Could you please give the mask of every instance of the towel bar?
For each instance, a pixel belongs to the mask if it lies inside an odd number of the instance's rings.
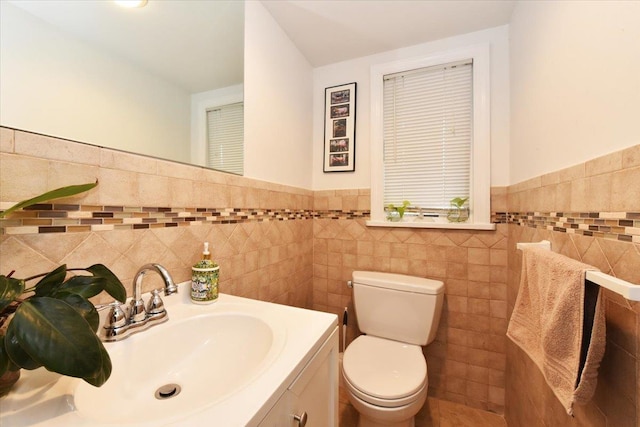
[[[586,271],[586,279],[600,286],[615,292],[632,301],[640,301],[640,285],[636,285],[626,281],[598,271]],[[519,251],[526,247],[534,246],[550,250],[551,248],[551,242],[547,240],[543,240],[543,241],[531,243],[517,243],[516,247]]]

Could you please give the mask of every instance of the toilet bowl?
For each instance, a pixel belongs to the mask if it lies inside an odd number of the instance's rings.
[[[364,334],[355,339],[343,352],[342,375],[349,400],[359,414],[358,427],[414,427],[416,415],[425,403],[428,389],[427,364],[422,351],[422,346],[434,341],[443,304],[444,284],[440,281],[404,275],[375,272],[353,271],[354,306],[359,327]]]
[[[342,373],[350,402],[359,413],[359,427],[414,427],[414,417],[424,404],[427,393],[427,374],[426,363],[420,346],[364,335],[355,339],[344,352]]]

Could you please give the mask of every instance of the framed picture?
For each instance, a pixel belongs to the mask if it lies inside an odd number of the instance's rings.
[[[355,125],[356,103],[356,82],[337,86],[325,88],[325,120],[324,143],[324,155],[323,172],[348,172],[355,171]]]

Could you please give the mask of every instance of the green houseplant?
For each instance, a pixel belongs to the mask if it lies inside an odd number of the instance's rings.
[[[407,207],[410,206],[410,201],[404,200],[400,206],[396,206],[392,203],[388,204],[385,209],[387,216],[387,220],[395,222],[403,219],[404,214]]]
[[[447,219],[451,222],[464,222],[468,220],[469,216],[469,208],[464,206],[468,199],[468,197],[460,198],[462,197],[456,197],[450,200],[450,208],[447,214]]]
[[[48,370],[68,376],[81,378],[93,386],[101,386],[111,375],[111,362],[108,354],[97,335],[99,317],[96,308],[88,299],[104,291],[123,303],[126,298],[126,291],[119,279],[104,265],[96,264],[86,268],[68,268],[64,264],[52,271],[21,279],[12,277],[13,272],[0,276],[0,375],[23,368],[29,370],[43,366]],[[74,195],[89,190],[98,184],[94,183],[63,187],[19,203],[0,213],[0,219],[15,210],[52,199]],[[80,275],[69,275],[68,272],[84,272]]]

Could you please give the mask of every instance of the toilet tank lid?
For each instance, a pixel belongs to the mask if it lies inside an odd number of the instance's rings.
[[[352,277],[354,283],[403,291],[425,294],[441,294],[444,290],[444,284],[442,281],[425,278],[399,274],[378,272],[366,271],[354,271]]]

